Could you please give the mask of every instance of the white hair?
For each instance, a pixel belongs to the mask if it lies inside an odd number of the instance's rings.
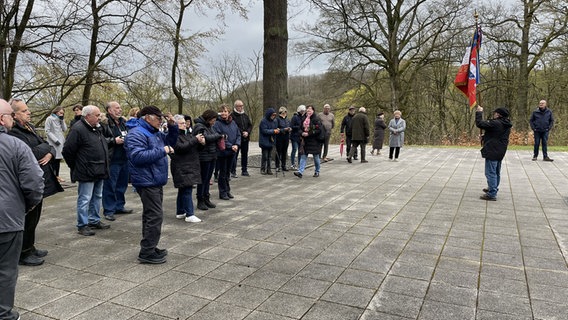
[[[297,112],[301,112],[306,111],[306,106],[304,105],[299,105],[297,109]]]
[[[185,118],[184,115],[179,114],[175,114],[173,118],[176,123],[181,121],[185,122]]]
[[[82,110],[82,116],[84,117],[88,115],[93,113],[99,107],[92,105],[86,105],[88,106],[84,106]]]
[[[358,111],[362,113],[366,113],[366,108],[364,107],[360,107]]]

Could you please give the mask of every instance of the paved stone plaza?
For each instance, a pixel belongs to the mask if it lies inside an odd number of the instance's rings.
[[[234,200],[219,200],[216,185],[212,186],[212,199],[218,205],[216,209],[195,212],[204,222],[191,224],[175,218],[176,189],[170,184],[164,188],[165,215],[160,246],[169,250],[168,261],[160,265],[144,265],[137,262],[141,228],[141,204],[138,196],[129,189],[127,206],[135,210],[134,214],[117,216],[110,230],[101,230],[93,237],[78,236],[76,228],[76,188],[72,186],[62,193],[47,199],[38,228],[38,248],[50,250],[45,264],[38,267],[21,267],[16,296],[16,308],[24,319],[114,319],[156,320],[160,319],[245,320],[455,319],[568,319],[568,153],[550,153],[555,162],[531,161],[531,151],[509,151],[503,163],[501,185],[497,203],[478,199],[485,185],[484,162],[477,149],[404,147],[399,162],[389,162],[386,156],[367,156],[368,163],[348,163],[338,155],[339,146],[332,146],[331,155],[335,160],[322,165],[321,177],[312,178],[313,168],[308,168],[301,180],[288,171],[285,176],[261,176],[258,169],[250,169],[251,177],[240,177],[231,181]],[[69,172],[63,163],[61,171]]]

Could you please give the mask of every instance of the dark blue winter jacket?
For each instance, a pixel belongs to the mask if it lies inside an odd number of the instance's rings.
[[[546,132],[552,129],[554,122],[552,111],[548,108],[543,109],[537,108],[532,114],[530,118],[530,126],[533,131],[542,132]]]
[[[274,130],[278,128],[278,123],[276,119],[272,119],[271,117],[276,111],[272,108],[268,108],[263,119],[261,121],[259,127],[259,144],[260,148],[264,149],[268,149],[272,148],[275,142],[274,138],[276,134]]]
[[[215,131],[225,136],[225,151],[217,150],[217,156],[220,157],[226,156],[232,153],[232,146],[236,145],[240,147],[241,141],[241,137],[240,130],[236,123],[233,121],[231,116],[229,115],[228,119],[224,120],[219,116],[213,127]]]

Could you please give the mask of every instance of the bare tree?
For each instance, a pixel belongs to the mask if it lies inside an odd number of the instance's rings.
[[[368,72],[375,73],[385,70],[390,84],[390,108],[398,109],[405,105],[404,101],[406,88],[402,87],[406,78],[411,79],[411,73],[421,66],[431,63],[434,58],[432,54],[442,43],[439,35],[449,32],[457,32],[462,29],[455,23],[457,18],[462,16],[466,1],[459,0],[444,0],[436,1],[416,0],[412,1],[404,0],[391,1],[375,0],[311,0],[312,5],[320,11],[320,18],[315,25],[304,25],[301,29],[314,39],[299,44],[297,49],[308,53],[312,58],[322,55],[329,56],[333,68],[341,70],[349,70],[355,78],[371,92],[375,84],[369,84]]]

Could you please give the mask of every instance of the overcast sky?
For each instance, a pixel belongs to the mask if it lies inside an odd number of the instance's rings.
[[[209,64],[211,59],[219,59],[227,52],[230,56],[237,54],[243,58],[253,57],[255,52],[262,52],[263,40],[263,5],[262,0],[251,0],[248,6],[248,20],[244,19],[235,13],[227,12],[225,21],[226,25],[225,32],[218,41],[213,44],[207,44],[208,53],[200,60],[202,69],[206,69]],[[325,72],[327,68],[327,63],[322,59],[304,67],[300,68],[303,57],[299,57],[293,52],[292,47],[303,35],[294,30],[294,25],[299,23],[303,19],[314,19],[313,13],[310,13],[305,1],[298,0],[298,5],[289,5],[288,10],[288,15],[289,19],[288,26],[289,37],[288,70],[289,76],[300,75],[320,74]],[[213,19],[216,13],[212,13],[207,17],[197,17],[193,16],[188,19],[191,25],[190,29],[200,29],[193,26],[201,26],[205,28],[209,25],[218,23]]]

